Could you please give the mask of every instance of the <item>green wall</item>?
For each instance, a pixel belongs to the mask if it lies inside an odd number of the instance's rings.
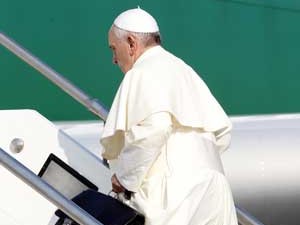
[[[78,0],[54,0],[50,1],[32,0],[23,1],[17,0],[0,0],[0,29],[82,89],[105,104],[109,108],[123,75],[111,62],[111,54],[107,44],[107,32],[114,18],[122,11],[138,5],[151,13],[159,22],[165,48],[182,58],[199,72],[221,104],[230,115],[243,114],[259,114],[300,112],[299,96],[300,90],[300,0],[236,0],[228,1],[224,0],[148,1],[128,0],[124,1]],[[52,120],[68,120],[97,119],[91,113],[33,69],[0,46],[0,74],[1,94],[0,109],[33,108]]]

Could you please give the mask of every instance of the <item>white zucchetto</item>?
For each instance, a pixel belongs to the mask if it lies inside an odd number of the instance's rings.
[[[155,19],[147,12],[143,10],[138,7],[138,8],[128,10],[120,14],[114,21],[114,25],[121,29],[126,30],[131,32],[144,33],[151,33],[158,32],[159,28]]]

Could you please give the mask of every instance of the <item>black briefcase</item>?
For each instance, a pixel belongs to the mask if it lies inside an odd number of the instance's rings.
[[[98,220],[105,225],[144,225],[145,219],[143,215],[138,212],[134,209],[121,202],[115,198],[109,195],[106,195],[102,193],[90,189],[85,191],[84,191],[78,195],[71,200]],[[60,210],[56,210],[55,215],[59,217],[59,219],[55,225],[77,225],[79,224],[68,217],[65,213]]]

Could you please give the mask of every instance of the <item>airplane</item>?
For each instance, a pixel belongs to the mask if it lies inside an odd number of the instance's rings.
[[[287,225],[298,224],[300,220],[297,210],[300,203],[299,197],[300,185],[298,155],[300,144],[300,114],[280,114],[276,115],[230,116],[234,125],[231,148],[222,155],[223,164],[232,189],[235,202],[238,206],[239,220],[240,224],[270,224]],[[103,192],[110,192],[110,172],[100,157],[101,147],[98,140],[103,126],[103,121],[77,122],[52,122],[34,110],[24,110],[0,110],[0,122],[3,131],[0,140],[0,148],[8,155],[13,157],[35,174],[39,173],[46,165],[47,161],[52,153],[59,159],[96,185]],[[52,201],[48,201],[35,190],[19,179],[5,168],[5,161],[2,156],[0,169],[1,177],[0,225],[53,224],[56,219],[53,213],[57,207]],[[60,75],[31,54],[19,46],[5,35],[0,32],[0,43],[42,73],[48,75],[68,93],[105,121],[107,110],[93,98],[91,98],[68,82]],[[55,180],[52,185],[60,182],[61,177]]]

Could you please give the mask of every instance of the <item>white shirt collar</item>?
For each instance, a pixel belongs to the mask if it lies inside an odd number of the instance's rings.
[[[133,67],[137,65],[146,59],[156,54],[157,52],[162,50],[163,48],[159,45],[157,45],[148,49],[143,53],[140,56],[136,61],[133,66]]]

